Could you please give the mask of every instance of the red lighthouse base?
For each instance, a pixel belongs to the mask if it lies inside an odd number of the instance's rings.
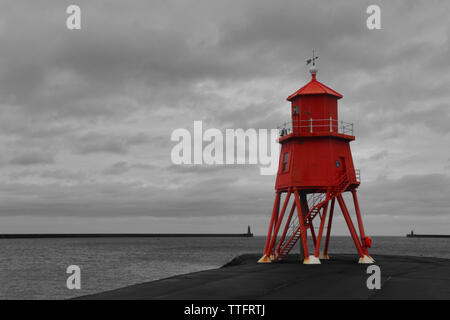
[[[292,187],[285,191],[277,190],[275,201],[263,255],[258,263],[268,263],[283,260],[300,239],[304,256],[303,264],[320,264],[320,259],[328,259],[328,249],[335,206],[336,201],[342,212],[359,256],[359,263],[374,263],[367,250],[371,245],[371,239],[365,235],[356,190],[357,185],[353,185],[344,177],[335,187],[328,190],[303,190],[299,188]],[[346,191],[351,192],[353,199],[359,232],[359,237],[342,195]],[[314,252],[310,253],[308,247],[308,231],[310,232],[314,247]],[[325,241],[323,252],[320,252],[322,238],[326,229]],[[318,219],[318,229],[317,234],[313,222]],[[280,212],[281,198],[285,194],[282,208]],[[290,206],[289,213],[285,214]],[[290,205],[291,198],[293,198],[292,204]]]

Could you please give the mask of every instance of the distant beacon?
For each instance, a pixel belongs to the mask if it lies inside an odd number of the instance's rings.
[[[303,264],[320,264],[320,259],[328,259],[328,248],[335,202],[337,200],[359,255],[359,263],[374,263],[367,249],[371,247],[371,239],[365,235],[356,190],[360,184],[359,170],[354,170],[350,144],[355,138],[353,134],[353,124],[338,121],[337,101],[344,96],[316,80],[317,71],[316,62],[317,58],[313,53],[313,58],[308,60],[307,64],[312,63],[310,70],[312,80],[287,98],[291,103],[291,120],[280,127],[280,135],[281,153],[275,187],[276,195],[263,255],[259,262],[264,263],[274,262],[284,259],[299,240],[304,257]],[[355,209],[359,231],[358,235],[342,195],[345,192],[351,192]],[[320,245],[327,217],[328,219],[324,251],[320,254]],[[310,255],[308,249],[308,232],[309,230],[315,248],[314,253]],[[318,232],[317,235],[313,222],[317,216]]]

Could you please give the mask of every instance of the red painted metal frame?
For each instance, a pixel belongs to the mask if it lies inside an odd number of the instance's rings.
[[[327,228],[327,232],[326,239],[323,252],[324,256],[327,256],[328,252],[329,241],[330,239],[332,223],[334,210],[335,202],[335,198],[332,198],[331,203],[329,218]]]
[[[281,213],[279,214],[279,218],[275,227],[274,231],[274,235],[271,240],[269,247],[270,248],[269,252],[272,253],[280,226],[282,221],[292,192],[289,190],[285,198],[284,204]]]
[[[337,195],[337,199],[346,222],[357,250],[360,256],[360,257],[364,257],[364,253],[356,231],[350,216],[344,200],[341,194]]]
[[[307,242],[307,229],[304,222],[302,206],[301,206],[299,194],[298,190],[296,188],[295,193],[295,198],[298,216],[301,232],[301,238],[305,257],[309,257],[309,254]]]
[[[308,243],[308,229],[311,233],[314,246],[314,256],[319,258],[320,254],[320,248],[326,221],[328,216],[328,222],[323,253],[326,257],[328,251],[336,198],[343,215],[358,253],[362,257],[368,254],[368,250],[365,246],[364,240],[365,236],[358,204],[355,196],[356,202],[355,206],[360,232],[359,238],[351,217],[341,193],[327,195],[326,199],[312,208],[314,209],[307,210],[307,203],[304,196],[300,193],[298,189],[293,190],[289,190],[286,194],[282,208],[279,212],[279,206],[281,198],[282,192],[277,193],[268,236],[266,240],[266,246],[264,252],[266,256],[275,255],[274,259],[278,260],[281,252],[283,252],[290,242],[295,238],[296,232],[294,231],[290,238],[285,242],[287,233],[295,211],[297,211],[300,233],[300,237],[306,258],[309,254]],[[317,236],[315,234],[312,222],[306,223],[306,218],[319,206],[321,206],[320,211],[323,212],[316,215],[320,217],[320,224]],[[292,193],[294,193],[294,201],[291,206],[287,219],[284,221],[285,214],[290,202]],[[280,239],[278,239],[278,234],[284,222],[284,227]],[[356,193],[351,193],[356,196]]]
[[[267,237],[264,251],[264,255],[265,255],[269,256],[270,254],[269,248],[270,240],[272,235],[272,231],[274,223],[275,217],[276,216],[278,215],[279,204],[281,193],[282,192],[277,192],[272,213],[269,229]],[[275,237],[277,236],[275,235],[274,235]]]
[[[319,229],[319,232],[316,243],[315,244],[315,257],[318,258],[319,258],[320,250],[320,245],[322,237],[322,235],[324,227],[327,214],[328,206],[328,200],[327,202],[323,208],[323,212],[322,214],[321,221]]]
[[[360,233],[360,236],[363,248],[364,254],[368,255],[368,249],[365,245],[365,239],[366,237],[363,224],[359,206],[359,203],[357,198],[356,189],[354,189],[351,191],[352,193],[354,204],[357,220]]]
[[[291,224],[292,217],[296,207],[295,202],[293,202],[288,218],[285,224],[285,228],[284,229],[281,237],[276,251],[278,255],[280,252],[281,247],[286,237],[287,232],[289,228],[290,222]]]

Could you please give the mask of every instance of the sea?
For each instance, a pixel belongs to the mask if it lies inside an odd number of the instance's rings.
[[[40,239],[0,239],[0,299],[67,299],[182,274],[221,267],[235,257],[245,253],[262,253],[266,237],[257,236],[250,238],[82,238]],[[382,254],[450,258],[450,239],[411,238],[401,237],[373,237],[373,246],[370,251],[375,260],[377,254]],[[351,237],[331,237],[329,252],[330,258],[335,253],[355,253],[355,262],[358,258]],[[71,265],[79,266],[81,271],[81,289],[68,289],[66,283],[69,276],[66,269]]]

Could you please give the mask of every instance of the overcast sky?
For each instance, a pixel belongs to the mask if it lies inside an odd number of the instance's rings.
[[[450,1],[261,1],[201,1],[2,1],[0,10],[0,232],[244,232],[249,223],[256,234],[265,234],[273,204],[275,176],[260,176],[258,166],[177,166],[172,164],[170,154],[175,143],[170,141],[172,130],[179,128],[193,129],[193,120],[202,120],[205,128],[273,128],[289,118],[289,104],[285,98],[310,80],[305,61],[314,47],[320,56],[318,79],[345,96],[339,102],[339,119],[355,123],[356,141],[351,144],[356,169],[361,169],[360,204],[368,233],[372,235],[402,235],[413,229],[417,232],[450,233],[450,65],[449,61]],[[82,12],[82,30],[66,30],[66,7],[74,3],[80,5]],[[382,30],[367,30],[366,25],[366,7],[373,2],[381,6]],[[336,234],[348,234],[341,219],[337,219]]]

